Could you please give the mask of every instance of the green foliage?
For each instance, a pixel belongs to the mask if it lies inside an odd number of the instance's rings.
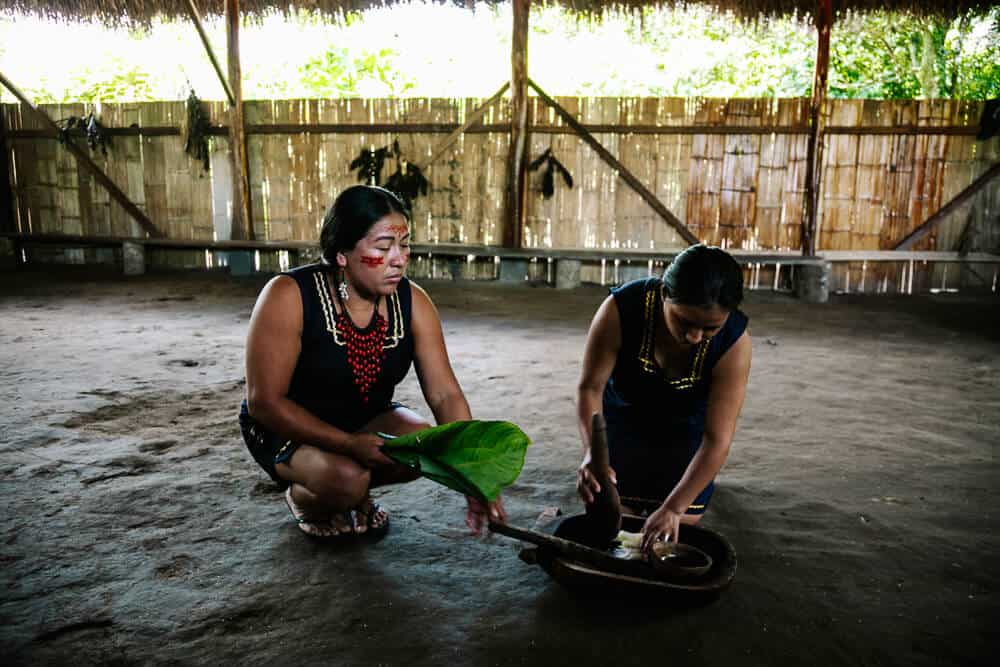
[[[68,94],[63,96],[62,102],[75,101],[89,102],[106,101],[152,101],[156,99],[150,81],[151,75],[139,66],[117,61],[109,66],[83,69],[74,75],[74,81],[77,87],[75,97]]]
[[[549,94],[570,96],[809,97],[817,48],[811,16],[794,16],[747,22],[704,5],[681,5],[580,17],[557,5],[540,4],[532,9],[529,42],[530,74]],[[336,19],[305,10],[248,19],[241,37],[244,99],[440,96],[466,97],[491,93],[510,73],[510,15],[507,9],[479,7],[474,13],[446,4],[428,3],[346,13]],[[114,32],[95,25],[69,26],[0,16],[0,69],[39,103],[182,99],[192,85],[218,100],[223,92],[206,61],[203,48],[187,22],[158,22],[148,29]],[[1000,7],[996,7],[985,13],[969,13],[949,21],[886,11],[838,16],[831,37],[830,93],[832,97],[985,99],[1000,96]],[[225,25],[220,18],[212,18],[207,27],[218,54],[224,52]],[[429,37],[433,30],[450,36],[447,40]],[[62,50],[46,47],[56,41]]]
[[[1000,66],[997,55],[1000,51],[1000,32],[997,28],[1000,9],[986,16],[966,15],[952,21],[881,12],[864,15],[851,15],[839,21],[831,38],[830,94],[834,97],[907,99],[916,98],[944,98],[983,99],[1000,95]]]
[[[472,420],[451,423],[386,440],[383,450],[386,455],[401,463],[419,469],[423,476],[471,497],[490,502],[494,501],[505,487],[514,482],[520,474],[530,439],[515,425],[509,422]]]
[[[152,75],[139,66],[125,63],[121,61],[114,61],[110,63],[85,64],[72,72],[70,85],[62,88],[48,83],[46,76],[25,87],[25,93],[37,104],[51,104],[81,102],[90,103],[97,102],[156,101],[157,97],[151,83]]]
[[[397,62],[398,53],[390,48],[383,48],[376,51],[364,51],[353,54],[347,47],[330,47],[323,53],[308,60],[299,70],[302,83],[311,96],[322,97],[393,97],[400,96],[414,88],[414,81],[402,70]]]

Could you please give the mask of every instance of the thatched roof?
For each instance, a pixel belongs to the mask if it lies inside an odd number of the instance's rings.
[[[0,10],[13,10],[17,12],[71,20],[94,19],[110,25],[126,23],[147,23],[156,16],[187,19],[186,0],[0,0]],[[599,14],[616,9],[636,9],[646,6],[668,6],[690,4],[714,6],[747,18],[779,14],[811,14],[816,5],[816,0],[533,0],[540,4],[558,4],[585,14]],[[985,10],[997,4],[995,0],[833,0],[834,11],[902,10],[928,15],[955,16],[970,9]],[[397,4],[405,4],[408,0],[239,0],[243,14],[254,15],[277,11],[315,10],[333,16],[347,12]],[[194,0],[202,15],[222,14],[226,0]],[[471,7],[477,4],[501,4],[503,0],[431,0],[437,2]]]

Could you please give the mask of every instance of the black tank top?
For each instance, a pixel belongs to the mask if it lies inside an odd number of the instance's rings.
[[[712,371],[715,365],[744,332],[748,323],[748,317],[738,309],[732,311],[722,329],[696,346],[688,372],[682,377],[668,378],[655,361],[654,354],[656,323],[662,312],[662,280],[652,277],[630,282],[612,290],[621,322],[621,345],[614,369],[603,393],[603,410],[608,426],[610,439],[617,432],[620,446],[675,448],[678,455],[688,456],[700,446],[704,431],[706,407]]]
[[[303,324],[300,353],[286,396],[323,420],[346,432],[354,432],[390,406],[396,385],[406,377],[413,359],[413,341],[411,325],[412,296],[410,283],[404,276],[395,292],[387,298],[387,330],[383,344],[384,356],[378,378],[368,391],[367,401],[363,400],[347,358],[347,348],[341,336],[336,335],[335,312],[335,278],[330,266],[322,264],[312,264],[293,269],[282,274],[293,278],[299,286],[303,307]]]

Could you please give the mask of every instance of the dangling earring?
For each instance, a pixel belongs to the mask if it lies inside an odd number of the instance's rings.
[[[338,293],[340,297],[341,301],[348,301],[349,297],[346,280],[342,279],[338,286]]]

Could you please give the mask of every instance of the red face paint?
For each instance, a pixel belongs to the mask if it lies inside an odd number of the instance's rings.
[[[362,263],[368,266],[373,267],[382,265],[384,262],[384,257],[362,256],[360,259]]]
[[[394,224],[389,226],[389,230],[395,234],[404,235],[408,233],[409,229],[408,225],[402,224]]]

